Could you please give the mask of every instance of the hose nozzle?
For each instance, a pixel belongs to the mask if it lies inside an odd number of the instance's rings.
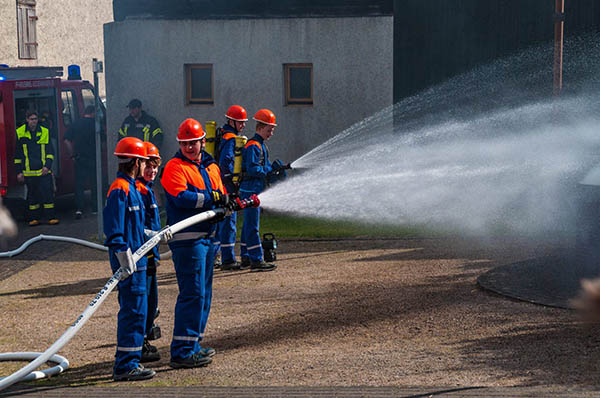
[[[258,197],[258,195],[254,194],[253,195],[246,199],[234,198],[236,199],[231,202],[231,210],[236,211],[242,210],[246,208],[252,208],[257,207],[260,205],[260,201]]]

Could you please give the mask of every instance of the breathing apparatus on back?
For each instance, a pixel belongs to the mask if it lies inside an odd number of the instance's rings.
[[[218,131],[215,121],[207,121],[205,129],[206,133],[206,140],[205,151],[209,153],[217,161],[217,154],[218,148],[220,144],[220,137],[217,137],[217,129]]]
[[[234,185],[238,188],[241,182],[242,178],[242,156],[243,150],[247,142],[247,137],[242,135],[238,135],[235,139],[234,157],[233,180]]]

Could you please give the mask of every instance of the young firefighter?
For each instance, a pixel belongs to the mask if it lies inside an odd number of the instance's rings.
[[[212,247],[216,224],[209,222],[203,222],[191,226],[175,234],[169,244],[173,257],[179,290],[175,308],[175,316],[170,366],[174,368],[190,368],[204,366],[210,363],[215,352],[213,348],[199,346],[204,334],[211,305],[214,252]],[[210,155],[204,151],[206,141],[204,132],[199,122],[193,119],[185,119],[179,127],[177,138],[180,149],[164,168],[161,182],[166,194],[167,222],[171,225],[201,212],[226,205],[228,197],[221,180],[219,168]]]
[[[268,149],[265,142],[271,138],[277,125],[274,113],[267,109],[259,109],[252,119],[256,121],[256,133],[246,144],[243,151],[242,171],[244,175],[240,188],[240,199],[246,199],[255,194],[260,194],[265,188],[267,176],[273,170],[268,158]],[[244,217],[241,235],[241,250],[242,266],[251,268],[251,271],[271,271],[277,268],[275,264],[266,263],[263,258],[263,253],[259,231],[260,207],[244,209]]]
[[[114,154],[118,157],[119,169],[116,178],[109,189],[106,206],[103,211],[105,244],[109,249],[110,264],[114,273],[120,268],[124,271],[118,286],[118,299],[120,307],[117,328],[117,346],[113,371],[114,381],[140,380],[152,378],[155,374],[153,370],[145,368],[140,364],[145,331],[147,305],[146,284],[146,258],[141,258],[136,266],[131,254],[141,247],[145,241],[144,230],[145,217],[143,199],[136,187],[135,178],[143,173],[148,151],[142,141],[133,137],[128,137],[118,141]]]
[[[223,182],[228,194],[236,194],[238,189],[233,182],[236,136],[242,133],[248,120],[246,109],[238,105],[232,105],[228,110],[226,114],[227,121],[222,128],[223,134],[219,148],[219,165]],[[218,225],[216,242],[220,242],[221,258],[221,269],[226,270],[237,270],[241,269],[240,263],[236,262],[234,250],[236,239],[236,226],[237,216],[235,211],[227,217]],[[216,249],[219,249],[218,244]]]
[[[138,191],[142,194],[145,210],[145,235],[150,237],[159,232],[161,228],[161,223],[158,206],[152,188],[155,179],[161,162],[161,158],[157,147],[153,144],[149,142],[144,142],[147,151],[147,155],[149,159],[145,161],[145,167],[142,175],[137,178],[136,185]],[[160,355],[156,347],[149,343],[148,337],[154,325],[154,320],[158,307],[158,294],[156,274],[159,263],[159,253],[157,244],[146,256],[147,260],[147,315],[144,339],[142,350],[141,362],[150,362],[160,360]]]

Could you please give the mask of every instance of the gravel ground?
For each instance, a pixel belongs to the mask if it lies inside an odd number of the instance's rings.
[[[155,378],[135,385],[194,386],[524,386],[548,385],[593,388],[598,386],[600,338],[595,328],[581,324],[573,312],[511,300],[479,289],[476,284],[477,276],[495,266],[555,252],[559,247],[528,242],[496,241],[494,245],[459,240],[415,239],[280,241],[278,270],[266,273],[216,271],[213,304],[205,344],[218,350],[212,364],[202,369],[171,370],[167,364],[177,287],[172,261],[164,261],[159,270],[160,319],[163,337],[155,342],[163,358],[151,367],[159,372]],[[0,352],[21,351],[43,351],[63,333],[110,277],[106,254],[77,246],[66,246],[63,250],[0,282]],[[114,292],[75,337],[60,353],[70,359],[72,369],[46,383],[115,386],[110,377],[115,347],[117,300]],[[23,364],[0,362],[0,374],[7,375]]]

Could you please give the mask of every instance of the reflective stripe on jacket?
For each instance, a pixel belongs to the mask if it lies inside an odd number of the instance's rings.
[[[202,152],[202,162],[193,162],[186,158],[179,150],[174,157],[165,165],[161,179],[161,183],[165,191],[166,199],[167,222],[170,226],[182,220],[204,211],[216,208],[211,195],[212,191],[217,191],[222,194],[226,192],[221,180],[219,168],[213,158],[207,152]],[[177,236],[187,237],[183,240],[192,240],[212,235],[216,227],[214,223],[204,222],[189,227],[176,234],[172,242],[182,241]]]
[[[30,132],[27,123],[16,129],[17,140],[14,163],[15,165],[15,170],[17,174],[23,173],[25,177],[41,176],[43,167],[45,167],[50,170],[54,159],[53,149],[50,143],[50,135],[48,129],[38,124],[34,135]]]
[[[126,117],[122,124],[118,134],[117,140],[127,137],[136,137],[143,141],[152,143],[160,149],[163,139],[163,132],[157,120],[153,117],[149,115],[143,110],[141,113],[140,119],[137,121],[130,115]]]
[[[243,178],[240,187],[240,191],[250,192],[258,194],[262,192],[265,188],[267,175],[273,170],[268,158],[268,149],[263,139],[260,135],[256,134],[245,145],[242,155],[242,166]]]
[[[225,124],[222,128],[224,133],[221,139],[219,150],[219,166],[223,182],[229,191],[233,191],[235,188],[233,184],[233,177],[235,156],[236,132],[229,124]]]
[[[104,232],[106,239],[104,243],[109,249],[113,272],[120,267],[114,255],[115,252],[121,252],[131,248],[132,253],[139,249],[145,242],[144,230],[145,220],[145,209],[141,193],[136,188],[134,179],[123,173],[118,172],[117,177],[112,184],[108,192],[106,205],[103,211]],[[137,263],[137,268],[140,272],[146,268],[147,261],[145,255]]]
[[[147,181],[140,176],[136,181],[136,188],[141,194],[145,209],[145,228],[154,231],[160,231],[161,227],[161,223],[158,205],[154,193],[152,189],[153,181]],[[159,259],[159,254],[158,245],[156,245],[148,255],[153,254],[156,259]]]

